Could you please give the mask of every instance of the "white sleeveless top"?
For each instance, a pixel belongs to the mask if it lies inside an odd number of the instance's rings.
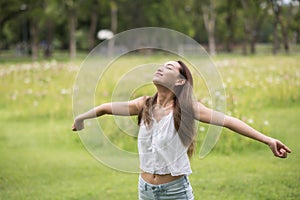
[[[170,174],[173,176],[184,175],[188,175],[192,173],[189,160],[187,153],[188,148],[183,145],[177,132],[175,128],[174,123],[172,112],[165,116],[158,122],[153,118],[153,122],[151,127],[146,127],[142,120],[140,126],[138,138],[138,146],[140,161],[140,167],[142,171],[147,172],[153,174],[160,174],[158,175]]]

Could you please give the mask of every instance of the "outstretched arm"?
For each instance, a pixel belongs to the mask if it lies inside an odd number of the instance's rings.
[[[248,125],[244,122],[238,119],[213,110],[206,107],[202,104],[199,102],[195,102],[194,104],[195,118],[196,119],[202,122],[216,125],[225,127],[233,131],[242,135],[256,140],[266,144],[269,146],[275,157],[276,156],[281,158],[285,158],[287,157],[287,153],[291,153],[291,150],[281,142],[271,137],[269,137],[261,133],[250,126]]]
[[[79,131],[83,129],[84,127],[84,120],[99,117],[106,114],[119,115],[125,116],[138,115],[138,114],[144,103],[147,98],[148,97],[142,97],[126,102],[117,102],[105,103],[98,106],[82,114],[77,116],[74,121],[72,128],[73,131]]]

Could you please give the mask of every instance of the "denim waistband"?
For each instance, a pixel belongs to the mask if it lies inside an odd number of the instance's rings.
[[[189,184],[189,181],[187,175],[185,175],[180,178],[176,180],[163,184],[162,184],[157,185],[151,184],[147,182],[140,176],[139,177],[140,184],[142,184],[142,186],[143,186],[145,190],[155,190],[160,191],[167,190],[167,189],[172,187],[177,184],[181,185],[185,183],[188,184]]]

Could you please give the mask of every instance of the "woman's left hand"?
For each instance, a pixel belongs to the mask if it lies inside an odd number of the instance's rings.
[[[272,138],[270,142],[268,144],[274,155],[275,156],[281,158],[286,158],[289,152],[290,154],[291,152],[291,150],[280,141]]]

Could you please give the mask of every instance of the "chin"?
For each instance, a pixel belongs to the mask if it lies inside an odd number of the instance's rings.
[[[153,83],[156,84],[161,84],[161,81],[156,77],[155,76],[152,80]]]
[[[157,86],[166,88],[167,89],[172,90],[169,88],[171,87],[162,82],[157,81],[153,81],[153,83],[157,88]]]

